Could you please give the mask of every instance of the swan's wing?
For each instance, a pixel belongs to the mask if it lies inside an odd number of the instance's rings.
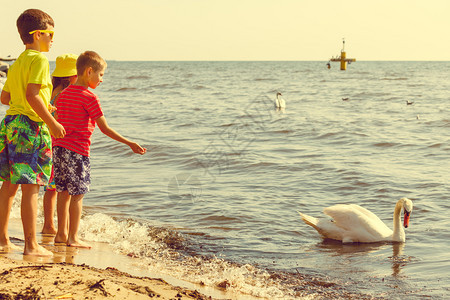
[[[344,231],[343,229],[336,226],[335,223],[328,219],[320,219],[298,212],[302,218],[303,221],[307,224],[313,227],[320,234],[325,238],[333,239],[337,240],[341,240],[343,239]]]
[[[324,209],[324,213],[332,218],[338,227],[339,227],[346,231],[349,240],[363,242],[367,242],[380,241],[392,235],[392,230],[387,227],[376,215],[364,208],[358,205],[347,205],[339,204]]]
[[[366,216],[366,217],[371,219],[377,222],[382,222],[379,218],[378,216],[377,216],[373,213],[365,208],[358,205],[352,204],[349,205],[353,210],[358,211],[362,214]]]
[[[354,225],[359,223],[360,214],[349,205],[339,204],[329,207],[325,208],[323,211],[324,213],[332,218],[336,224],[338,226],[346,230],[350,230]]]

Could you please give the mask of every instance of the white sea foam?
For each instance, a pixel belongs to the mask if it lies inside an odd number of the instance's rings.
[[[259,297],[278,298],[285,298],[291,293],[281,286],[276,280],[272,279],[270,273],[249,264],[241,265],[234,264],[223,259],[215,257],[207,258],[200,256],[191,256],[183,254],[172,248],[173,244],[183,243],[183,236],[173,230],[153,227],[130,220],[118,221],[102,213],[98,213],[86,216],[82,221],[80,230],[84,239],[88,241],[103,242],[110,244],[118,253],[136,258],[136,262],[151,272],[163,273],[187,281],[213,287],[221,286],[229,290]]]
[[[239,295],[238,299],[246,299],[246,295],[250,297],[259,297],[271,299],[308,299],[315,294],[310,292],[300,298],[300,293],[292,289],[292,285],[287,285],[282,282],[279,277],[268,271],[249,264],[240,265],[215,256],[207,257],[200,255],[189,255],[178,250],[183,248],[185,236],[172,229],[153,226],[133,220],[116,220],[104,213],[96,213],[82,218],[80,225],[80,236],[87,241],[106,243],[118,254],[134,258],[133,266],[126,266],[129,268],[138,267],[143,270],[147,270],[149,274],[164,274],[177,279],[209,287],[222,288]],[[18,190],[11,212],[11,218],[20,218],[20,204],[21,192]],[[38,205],[38,220],[42,220],[43,214],[42,205]],[[37,200],[42,204],[42,196]]]

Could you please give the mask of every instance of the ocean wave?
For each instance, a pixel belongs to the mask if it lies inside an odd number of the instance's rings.
[[[102,213],[97,213],[83,218],[80,227],[80,232],[85,241],[90,241],[107,243],[118,253],[130,257],[136,261],[132,264],[152,272],[166,275],[205,286],[219,288],[242,294],[272,299],[295,299],[301,297],[313,297],[326,295],[333,298],[345,298],[350,295],[354,295],[361,299],[370,297],[362,294],[348,292],[342,287],[346,284],[322,276],[310,275],[306,273],[278,271],[263,269],[251,264],[233,262],[221,257],[200,255],[192,248],[193,240],[189,239],[189,234],[183,234],[173,229],[155,226],[145,223],[140,223],[133,220],[116,220]],[[230,218],[223,216],[212,216],[203,220],[216,220],[236,221],[235,218]]]
[[[441,143],[438,143],[428,146],[428,148],[440,148],[445,144]]]
[[[285,130],[277,130],[269,132],[267,133],[282,134],[288,134],[295,133],[295,130],[283,129]]]
[[[144,75],[134,75],[126,77],[126,79],[130,80],[141,79],[150,79],[151,77],[152,76]]]
[[[185,249],[187,242],[183,235],[171,229],[155,227],[130,220],[126,221],[117,221],[106,215],[98,213],[85,217],[82,221],[80,230],[84,239],[88,241],[104,242],[110,244],[116,252],[136,259],[136,264],[148,270],[173,276],[177,278],[212,287],[221,287],[231,290],[256,296],[266,296],[280,298],[286,296],[281,287],[267,282],[271,275],[267,272],[250,265],[237,265],[220,258],[184,254],[181,250]]]
[[[375,147],[380,147],[385,148],[394,147],[398,145],[397,143],[383,142],[379,142],[381,143],[376,143],[372,145]]]
[[[134,87],[122,87],[124,88],[120,88],[116,90],[116,92],[120,92],[131,91],[135,91],[138,89]]]
[[[158,84],[150,85],[149,88],[158,89],[172,89],[179,88],[182,86],[178,83],[161,83],[163,84]]]
[[[190,127],[198,125],[195,123],[182,123],[174,126],[181,128],[186,127]]]
[[[276,79],[270,78],[255,78],[254,81],[273,81]]]
[[[221,215],[222,216],[209,216],[205,218],[198,220],[201,221],[210,221],[223,222],[227,223],[226,222],[234,221],[232,222],[243,222],[236,218],[230,217],[229,217]]]
[[[408,78],[404,77],[397,77],[393,78],[385,77],[380,79],[381,80],[387,80],[389,81],[394,80],[392,81],[401,80],[408,80]]]
[[[332,138],[334,139],[338,138],[342,138],[344,133],[345,132],[339,131],[335,132],[329,132],[321,134],[316,137],[319,139],[328,139]]]

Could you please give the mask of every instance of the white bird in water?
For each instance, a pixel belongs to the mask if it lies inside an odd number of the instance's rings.
[[[407,106],[408,105],[412,105],[414,102],[407,100],[406,101]]]
[[[324,209],[324,213],[333,219],[319,219],[299,212],[304,222],[314,228],[325,238],[342,241],[344,243],[352,243],[357,242],[364,243],[387,242],[405,242],[405,233],[401,223],[400,211],[403,209],[404,214],[403,225],[406,229],[409,225],[409,220],[413,207],[412,200],[405,198],[401,198],[397,203],[394,210],[393,225],[393,231],[389,228],[374,214],[368,210],[358,205],[352,204],[348,205],[340,204],[329,207]]]
[[[286,107],[286,103],[284,99],[280,97],[283,95],[279,92],[278,92],[276,96],[275,103],[275,107],[278,108],[284,108]]]

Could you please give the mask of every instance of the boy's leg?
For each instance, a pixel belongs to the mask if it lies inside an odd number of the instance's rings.
[[[44,192],[43,200],[44,220],[44,224],[42,229],[42,233],[44,234],[55,235],[57,231],[56,230],[54,223],[54,214],[56,206],[57,193],[56,190],[48,190]]]
[[[51,256],[54,254],[52,252],[39,245],[37,242],[36,233],[37,211],[38,202],[39,184],[21,184],[22,192],[21,215],[23,225],[24,237],[25,241],[24,254],[27,255],[47,256]]]
[[[57,202],[58,220],[58,232],[55,238],[55,243],[64,242],[69,246],[76,247],[91,248],[91,246],[79,240],[78,233],[82,210],[82,201],[85,194],[89,191],[90,179],[90,162],[89,157],[84,156],[70,150],[56,146],[54,149],[54,160],[55,180],[56,188],[58,192]]]
[[[18,184],[13,184],[9,181],[4,181],[0,189],[0,249],[4,249],[8,248],[15,249],[21,247],[16,246],[10,242],[8,232],[8,226],[11,208],[13,203],[13,201],[19,186]]]
[[[78,195],[72,195],[71,198],[69,211],[70,211],[69,233],[67,241],[67,245],[72,247],[91,248],[91,246],[82,241],[78,238],[78,234],[79,226],[81,218],[82,210],[82,206],[84,194]]]
[[[66,243],[68,236],[68,228],[67,224],[69,223],[69,208],[71,197],[66,189],[66,191],[57,193],[57,206],[58,226],[58,230],[55,237],[55,243]]]

